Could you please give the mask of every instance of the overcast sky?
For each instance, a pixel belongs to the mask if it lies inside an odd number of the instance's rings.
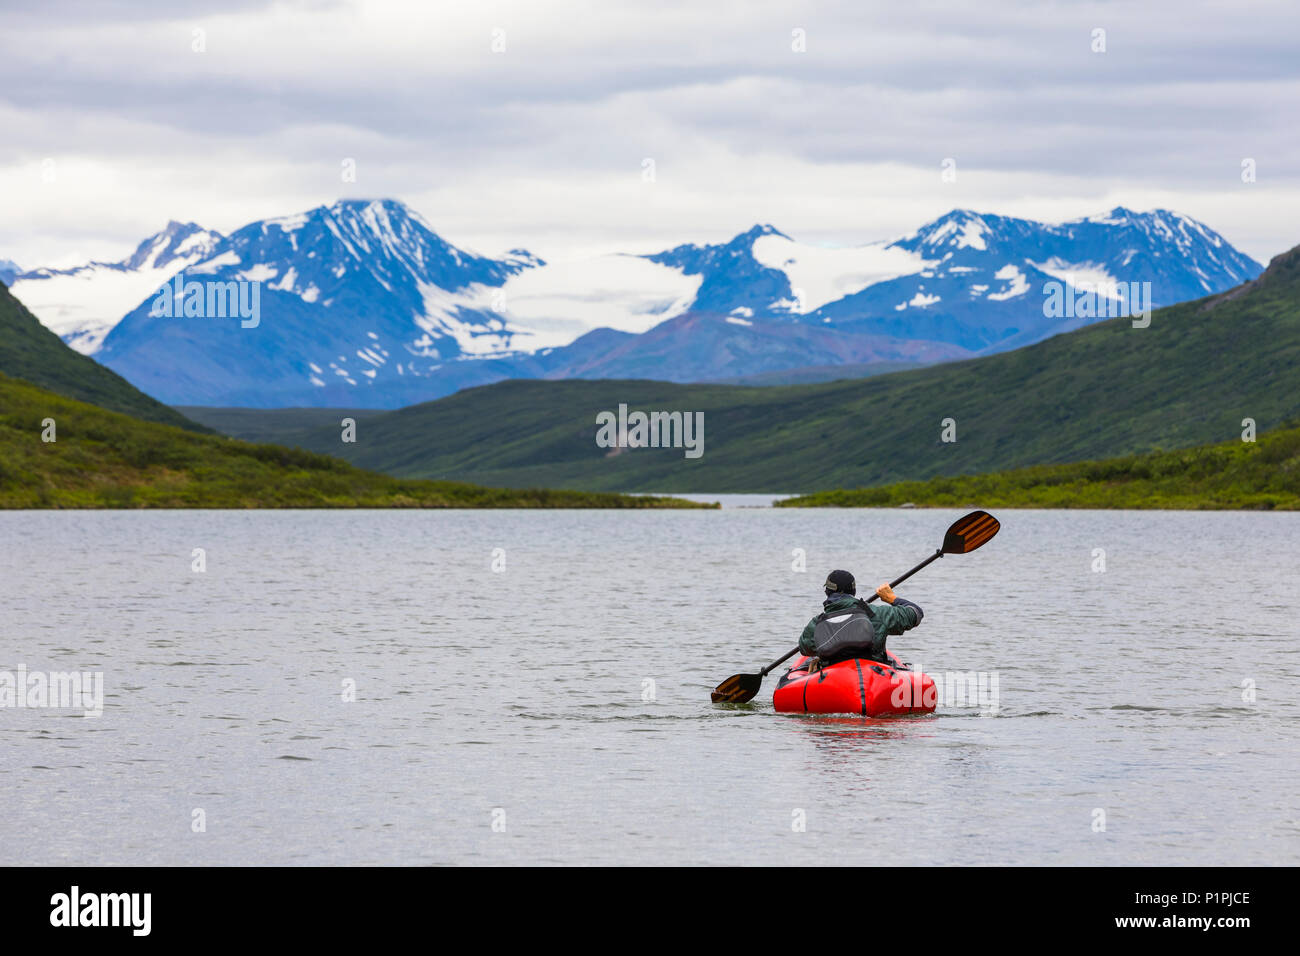
[[[653,251],[684,241],[717,241],[764,221],[803,241],[849,245],[898,236],[954,207],[1057,221],[1122,206],[1170,208],[1200,218],[1261,262],[1300,242],[1300,5],[1293,2],[1027,2],[606,0],[602,2],[286,2],[151,0],[0,2],[0,256],[29,267],[119,256],[172,218],[227,231],[256,219],[296,212],[346,196],[398,198],[418,210],[447,240],[489,254],[520,246],[550,258],[610,250]],[[1255,160],[1257,182],[1241,182],[1245,159]],[[356,160],[356,182],[342,181],[344,159]],[[955,160],[955,182],[940,178],[947,158]],[[1094,52],[1096,29],[1104,30],[1105,52]]]

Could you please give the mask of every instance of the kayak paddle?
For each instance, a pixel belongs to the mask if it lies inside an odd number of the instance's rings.
[[[991,539],[1000,530],[1000,522],[985,511],[974,511],[957,520],[948,529],[942,546],[926,559],[889,584],[892,589],[935,560],[947,554],[964,554],[976,550]],[[774,669],[800,651],[797,646],[756,674],[737,674],[722,682],[710,695],[714,703],[745,703],[754,698],[760,689],[763,678]],[[878,595],[874,593],[867,599],[868,603],[877,599]]]

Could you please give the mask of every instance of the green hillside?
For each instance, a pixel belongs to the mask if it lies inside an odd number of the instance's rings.
[[[0,373],[34,383],[49,390],[142,419],[202,431],[207,430],[137,389],[120,376],[67,346],[57,335],[43,325],[0,283]]]
[[[587,508],[696,507],[680,500],[578,492],[491,489],[456,483],[400,480],[358,469],[338,459],[273,445],[259,445],[140,420],[65,397],[0,374],[0,508],[299,508],[354,507],[507,508]],[[42,441],[45,419],[55,420],[55,442]]]
[[[759,388],[636,381],[510,381],[462,392],[447,398],[378,416],[359,425],[357,444],[342,445],[337,426],[302,433],[295,441],[314,450],[343,456],[361,466],[405,477],[437,477],[497,485],[670,492],[806,492],[1119,456],[1224,441],[1239,433],[1246,417],[1266,431],[1300,414],[1300,248],[1276,258],[1260,279],[1216,297],[1182,304],[1154,312],[1148,328],[1133,328],[1130,318],[1106,321],[1012,352],[859,380]],[[680,449],[632,449],[613,455],[595,444],[597,412],[616,409],[622,402],[634,409],[705,412],[704,457],[686,460]],[[941,442],[942,422],[954,419],[957,442]]]
[[[823,383],[846,379],[861,379],[888,373],[921,367],[926,363],[903,361],[877,361],[877,362],[811,366],[775,370],[731,378],[719,379],[712,384],[748,385],[757,386]]]
[[[254,442],[284,443],[297,440],[305,430],[328,426],[337,428],[343,419],[350,417],[359,422],[383,414],[383,410],[363,409],[297,407],[273,409],[203,406],[176,406],[176,410],[191,420],[228,436]]]
[[[906,482],[865,489],[828,491],[777,502],[777,507],[889,507],[910,503],[922,507],[964,507],[974,503],[987,508],[1099,508],[1208,510],[1213,509],[1300,510],[1300,426],[1259,435],[1254,444],[1237,439],[1214,445],[1107,460],[1035,467],[980,475],[936,478],[921,482]]]

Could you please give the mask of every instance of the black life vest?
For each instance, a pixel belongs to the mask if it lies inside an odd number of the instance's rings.
[[[876,637],[873,625],[864,605],[860,602],[854,606],[845,609],[824,612],[816,618],[813,637],[817,657],[824,661],[853,657],[873,657],[876,652]]]

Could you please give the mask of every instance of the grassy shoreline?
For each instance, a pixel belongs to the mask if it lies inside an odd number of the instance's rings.
[[[872,488],[825,491],[776,502],[774,507],[897,507],[908,504],[918,507],[962,507],[974,504],[989,508],[1113,509],[1154,510],[1300,510],[1300,427],[1293,426],[1258,435],[1257,442],[1232,441],[1169,452],[1162,451],[1105,460],[1030,467],[997,472],[894,483]]]

